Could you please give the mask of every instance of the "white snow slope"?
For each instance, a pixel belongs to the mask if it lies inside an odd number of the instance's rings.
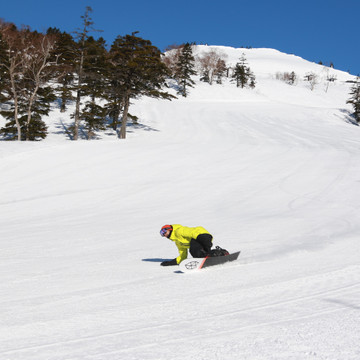
[[[221,85],[197,84],[188,97],[169,102],[142,98],[132,105],[131,113],[139,117],[141,126],[129,126],[128,139],[122,142],[112,134],[103,134],[101,140],[71,142],[63,131],[63,124],[71,124],[70,113],[62,114],[55,107],[48,119],[50,134],[44,141],[34,143],[0,142],[0,360],[72,360],[249,359],[360,359],[360,244],[360,128],[349,123],[349,75],[271,49],[237,49],[216,47],[228,55],[228,62],[235,63],[244,51],[258,83],[254,90],[240,89],[228,81]],[[176,245],[159,235],[160,226],[177,222],[189,226],[202,225],[214,235],[214,243],[231,251],[242,250],[238,262],[190,274],[179,273],[177,267],[160,267],[160,261],[177,257]],[[295,71],[299,80],[295,87],[275,79],[277,71]],[[309,70],[317,73],[321,81],[312,92],[302,79]],[[326,77],[329,72],[338,76],[326,93]],[[196,52],[208,51],[210,47],[198,46]]]

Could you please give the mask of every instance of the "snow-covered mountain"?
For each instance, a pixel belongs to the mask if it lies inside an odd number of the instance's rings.
[[[55,106],[47,121],[50,133],[44,141],[34,143],[0,142],[0,319],[0,360],[72,360],[249,359],[359,359],[360,236],[360,128],[351,123],[349,97],[351,75],[269,49],[239,49],[215,47],[227,55],[227,62],[235,64],[243,52],[256,78],[256,89],[240,89],[228,81],[213,86],[199,81],[188,97],[170,101],[143,98],[132,103],[131,114],[139,116],[140,126],[129,126],[127,141],[118,140],[111,132],[103,134],[100,141],[69,141],[64,131],[72,110],[62,115]],[[177,257],[177,250],[173,243],[159,236],[160,227],[167,223],[178,223],[189,226],[202,225],[214,235],[214,243],[232,251],[240,249],[242,253],[237,262],[192,274],[181,274],[176,267],[160,267],[160,261]],[[291,86],[277,79],[276,73],[293,71],[298,75],[298,82]],[[312,92],[303,78],[307,72],[315,72],[320,80]],[[213,47],[197,46],[194,55],[208,51]],[[327,76],[336,76],[336,81],[328,83]]]

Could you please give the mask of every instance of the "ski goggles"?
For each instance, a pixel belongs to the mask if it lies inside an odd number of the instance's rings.
[[[162,227],[160,231],[161,236],[163,236],[164,237],[167,231],[172,231],[172,226],[168,225],[166,225]]]

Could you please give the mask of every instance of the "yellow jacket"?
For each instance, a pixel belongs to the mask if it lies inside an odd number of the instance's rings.
[[[196,239],[200,234],[210,234],[207,230],[202,227],[188,227],[177,224],[173,225],[172,224],[173,230],[170,236],[170,240],[174,241],[179,251],[179,255],[176,259],[178,265],[182,261],[187,258],[188,249],[190,248],[190,243],[192,239]]]

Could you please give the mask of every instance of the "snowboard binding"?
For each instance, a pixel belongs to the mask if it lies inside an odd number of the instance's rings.
[[[211,250],[210,249],[209,257],[212,257],[225,256],[229,255],[229,252],[225,249],[220,248],[222,247],[216,246],[216,248]]]

